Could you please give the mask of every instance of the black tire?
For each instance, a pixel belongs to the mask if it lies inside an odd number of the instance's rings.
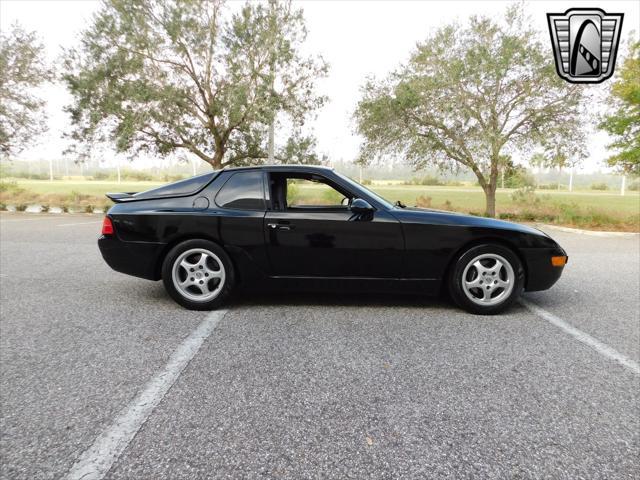
[[[458,306],[473,314],[490,315],[501,313],[512,305],[519,297],[524,289],[525,275],[523,266],[517,255],[511,250],[503,246],[495,244],[483,244],[470,248],[462,253],[454,262],[448,276],[448,290],[451,297]],[[494,280],[489,276],[489,282],[485,281],[482,286],[467,289],[463,288],[463,276],[466,270],[467,280],[483,282],[484,277],[480,277],[480,271],[474,267],[478,258],[483,261],[490,263],[494,259],[489,256],[494,256],[501,261],[506,261],[509,265],[499,269],[498,276],[502,275],[503,279],[507,279],[510,273],[507,269],[512,268],[513,276],[512,288],[509,293],[509,287],[493,286],[493,282],[497,283],[502,279]],[[484,290],[486,284],[491,284],[487,288],[493,289],[487,294],[495,296],[486,300],[489,302],[497,302],[490,305],[481,305],[480,297],[484,295]],[[481,273],[485,275],[496,275],[489,273]],[[474,302],[470,297],[476,298]],[[486,254],[489,258],[483,258]],[[498,298],[501,294],[503,298]]]
[[[162,266],[162,279],[167,292],[177,303],[190,310],[214,310],[225,303],[232,291],[235,279],[233,265],[225,250],[215,243],[208,240],[196,239],[184,241],[172,248],[165,257]],[[188,298],[184,295],[190,295],[189,291],[183,287],[178,286],[174,280],[174,266],[180,258],[191,251],[195,251],[194,256],[200,251],[212,253],[204,260],[205,264],[209,261],[224,277],[216,280],[212,279],[206,280],[203,276],[202,280],[207,282],[207,286],[212,284],[212,290],[219,290],[213,298],[204,298],[207,294],[203,294],[203,299]],[[189,287],[192,295],[197,297],[199,288]],[[178,281],[180,274],[190,276],[187,272],[177,267]],[[181,288],[185,289],[185,293],[181,293]],[[186,261],[192,258],[185,257]]]

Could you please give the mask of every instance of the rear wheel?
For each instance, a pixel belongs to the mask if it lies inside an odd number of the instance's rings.
[[[233,285],[234,276],[233,267],[229,258],[225,251],[215,243],[207,240],[189,240],[175,246],[167,255],[162,265],[162,276],[165,287],[170,296],[179,304],[189,309],[196,310],[211,310],[221,306],[230,293]]]
[[[516,255],[509,249],[498,245],[486,244],[470,248],[458,258],[449,276],[449,291],[453,299],[459,306],[472,313],[479,314],[494,314],[502,312],[517,300],[524,288],[524,270],[522,264]]]

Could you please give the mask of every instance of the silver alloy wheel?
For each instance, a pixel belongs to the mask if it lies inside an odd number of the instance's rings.
[[[195,248],[183,252],[175,261],[172,268],[172,281],[177,291],[184,297],[192,301],[201,302],[209,301],[218,296],[224,286],[226,278],[226,272],[223,264],[219,257],[210,251],[202,248]]]
[[[466,296],[474,303],[481,306],[491,306],[496,305],[507,299],[513,290],[515,281],[515,276],[513,268],[509,262],[503,257],[496,254],[486,253],[478,256],[471,260],[464,269],[462,276],[462,288]]]

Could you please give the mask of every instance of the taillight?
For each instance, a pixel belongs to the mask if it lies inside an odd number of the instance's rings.
[[[111,219],[108,217],[104,217],[102,227],[102,235],[113,235],[114,231],[113,225]]]

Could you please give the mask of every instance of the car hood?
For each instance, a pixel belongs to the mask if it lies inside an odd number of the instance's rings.
[[[442,225],[463,226],[506,230],[550,238],[547,234],[538,229],[525,225],[497,219],[464,214],[454,212],[414,207],[407,207],[403,208],[394,208],[393,213],[400,221],[438,225]]]

